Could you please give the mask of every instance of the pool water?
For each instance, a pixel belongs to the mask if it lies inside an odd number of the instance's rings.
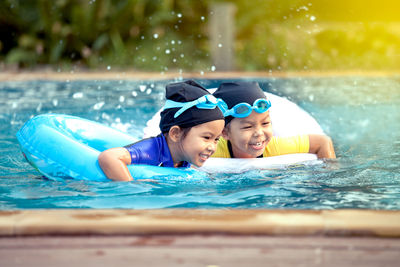
[[[255,170],[238,174],[225,174],[211,175],[203,181],[184,181],[175,179],[159,182],[96,182],[71,180],[55,181],[44,178],[23,159],[15,134],[26,121],[36,115],[46,113],[61,113],[78,116],[103,123],[129,133],[139,140],[142,136],[145,124],[164,103],[164,87],[172,80],[152,81],[119,80],[101,81],[49,81],[45,80],[0,82],[0,210],[48,208],[129,208],[137,209],[170,208],[319,209],[355,208],[361,209],[400,210],[400,76],[385,77],[255,78],[264,90],[292,100],[314,116],[328,135],[332,137],[338,159],[327,161],[320,165],[294,166],[277,170]],[[217,87],[222,80],[196,80],[208,88]]]

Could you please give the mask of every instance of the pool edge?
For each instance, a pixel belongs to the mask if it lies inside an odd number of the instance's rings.
[[[19,81],[42,80],[56,80],[60,81],[85,80],[164,80],[180,78],[187,79],[224,79],[247,78],[282,78],[305,77],[347,77],[352,76],[375,77],[391,77],[400,75],[400,70],[382,71],[377,70],[375,71],[352,70],[346,71],[276,71],[272,72],[266,71],[261,71],[243,72],[239,71],[221,72],[209,72],[205,73],[195,72],[187,72],[183,73],[177,72],[160,73],[158,72],[146,72],[130,70],[114,72],[112,71],[87,71],[67,72],[45,71],[37,71],[35,72],[22,70],[20,71],[5,71],[0,73],[0,81]]]
[[[364,236],[387,237],[400,237],[400,211],[343,209],[335,210],[246,210],[182,209],[143,210],[115,209],[111,210],[81,209],[49,209],[47,210],[18,210],[0,211],[0,236],[70,235],[129,235],[152,234],[202,234],[207,233],[216,234],[263,235],[313,235],[336,236]]]

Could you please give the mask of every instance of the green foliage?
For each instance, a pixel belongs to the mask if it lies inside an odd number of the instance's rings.
[[[379,3],[368,8],[363,1],[295,0],[288,1],[276,0],[238,0],[234,1],[212,0],[201,1],[185,0],[4,0],[0,2],[0,62],[21,67],[31,67],[50,64],[56,68],[78,66],[88,68],[131,68],[141,70],[161,71],[176,70],[207,70],[212,64],[209,54],[208,29],[207,22],[211,5],[217,2],[233,2],[236,7],[236,39],[235,44],[236,67],[240,70],[293,70],[316,69],[391,69],[400,67],[400,24],[397,20],[399,6],[393,1],[390,9],[385,8],[386,15],[378,13]],[[374,17],[375,21],[366,21],[367,16]]]
[[[0,14],[7,14],[4,19],[0,19],[0,32],[9,32],[1,37],[0,46],[2,58],[6,63],[13,63],[25,67],[40,64],[64,65],[70,63],[78,64],[92,68],[110,65],[114,66],[153,70],[162,70],[170,68],[194,68],[208,60],[203,43],[207,39],[201,16],[206,16],[207,6],[200,1],[152,0],[58,0],[54,1],[46,0],[29,1],[19,0],[7,0],[0,3]],[[10,42],[11,46],[4,46]]]

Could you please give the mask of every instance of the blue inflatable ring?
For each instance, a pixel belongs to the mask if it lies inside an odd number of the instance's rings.
[[[27,161],[46,177],[53,179],[74,179],[98,181],[109,181],[99,166],[97,158],[101,151],[111,148],[124,146],[137,141],[133,137],[99,123],[73,116],[57,114],[43,114],[35,117],[26,122],[22,128],[17,132],[17,138],[21,146],[21,149]],[[204,173],[188,168],[184,169],[163,167],[144,165],[129,165],[128,168],[131,174],[134,179],[149,179],[175,177],[191,179],[196,178],[204,178]]]

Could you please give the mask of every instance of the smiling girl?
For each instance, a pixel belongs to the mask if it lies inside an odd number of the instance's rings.
[[[162,134],[155,137],[148,138],[124,147],[119,147],[106,150],[100,154],[98,160],[101,167],[104,172],[109,179],[123,181],[134,180],[128,170],[127,165],[132,164],[143,164],[167,167],[188,167],[193,164],[199,167],[214,153],[224,125],[224,116],[220,109],[224,103],[220,100],[209,94],[207,90],[200,85],[193,81],[187,81],[185,82],[174,83],[166,86],[166,96],[167,100],[161,115],[160,127]]]

